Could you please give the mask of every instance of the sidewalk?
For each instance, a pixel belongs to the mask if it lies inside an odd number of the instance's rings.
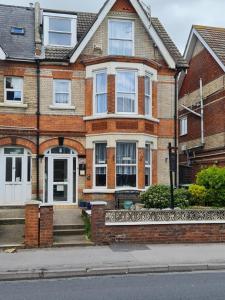
[[[188,271],[207,270],[225,270],[225,244],[207,244],[157,245],[123,245],[121,245],[69,248],[39,249],[35,250],[18,250],[17,253],[10,254],[0,251],[0,280],[51,278],[64,277],[89,276],[112,274],[144,273],[163,272]]]

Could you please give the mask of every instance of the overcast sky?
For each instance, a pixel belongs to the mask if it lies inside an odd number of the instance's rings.
[[[152,16],[158,17],[164,25],[166,29],[182,53],[184,49],[192,24],[197,24],[204,25],[225,27],[225,19],[224,15],[225,9],[225,0],[144,0],[144,2],[151,5],[152,12]],[[40,0],[41,6],[45,8],[63,9],[67,10],[86,11],[97,12],[101,6],[106,1],[102,0]],[[28,5],[32,0],[0,0],[0,3],[4,4],[23,5]]]

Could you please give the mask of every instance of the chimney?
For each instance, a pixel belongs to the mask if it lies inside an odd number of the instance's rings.
[[[40,56],[41,54],[42,43],[40,31],[41,17],[40,7],[40,3],[39,2],[35,2],[34,10],[35,12],[35,55]]]

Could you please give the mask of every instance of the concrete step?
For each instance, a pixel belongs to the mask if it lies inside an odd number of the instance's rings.
[[[80,224],[66,224],[62,225],[58,224],[59,225],[54,225],[54,231],[57,230],[66,230],[79,229],[83,229],[84,227],[83,223],[82,225]]]
[[[18,208],[13,206],[11,207],[6,206],[8,207],[6,207],[0,206],[0,219],[11,218],[24,218],[25,214],[25,212],[24,208],[18,207]]]
[[[0,218],[0,225],[14,225],[25,224],[25,219],[23,218]]]
[[[0,247],[4,245],[20,245],[24,243],[24,224],[7,224],[5,225],[1,224],[0,229]]]
[[[54,236],[62,236],[67,235],[65,236],[72,235],[84,235],[85,232],[84,229],[56,229],[58,230],[54,230]]]
[[[83,236],[54,236],[54,240],[53,245],[55,247],[78,247],[91,246],[95,245],[93,243],[85,238],[85,236],[81,235]]]

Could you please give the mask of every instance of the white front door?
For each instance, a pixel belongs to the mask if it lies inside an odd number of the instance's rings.
[[[45,202],[55,204],[72,204],[77,202],[77,196],[76,167],[76,157],[73,155],[72,150],[68,149],[68,151],[64,150],[68,148],[62,148],[58,147],[50,150],[46,156],[45,163]],[[60,155],[60,149],[63,149]],[[71,154],[66,152],[71,151]]]
[[[26,201],[31,200],[31,155],[23,148],[8,147],[1,150],[0,157],[0,162],[2,166],[0,177],[1,192],[0,195],[0,204],[13,205],[24,204]]]

